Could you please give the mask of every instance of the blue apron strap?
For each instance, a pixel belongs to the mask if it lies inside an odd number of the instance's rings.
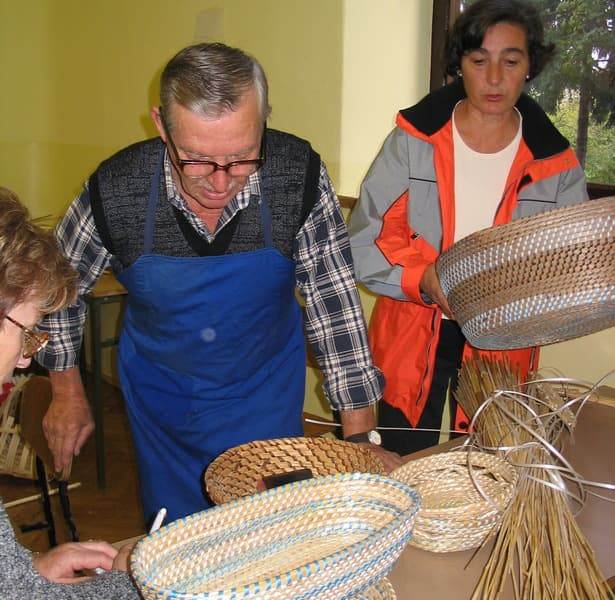
[[[158,198],[158,189],[164,161],[165,152],[163,148],[153,177],[151,181],[148,199],[148,204],[145,224],[144,229],[144,241],[143,254],[150,254],[153,244],[153,239],[156,209]]]
[[[271,216],[266,198],[262,193],[262,180],[261,183],[260,211],[261,223],[263,228],[263,232],[265,247],[269,248],[273,247]]]

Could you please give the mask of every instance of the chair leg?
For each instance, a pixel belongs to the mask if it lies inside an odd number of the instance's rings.
[[[63,515],[69,531],[70,537],[73,542],[78,542],[79,538],[77,530],[73,520],[70,506],[70,502],[68,494],[68,484],[65,480],[58,483],[58,491]]]
[[[33,524],[19,526],[22,532],[27,532],[46,528],[47,530],[50,547],[57,546],[57,541],[54,521],[51,506],[48,483],[44,466],[42,461],[36,456],[36,469],[38,484],[41,490],[43,509],[45,517],[45,521],[40,522]]]
[[[36,465],[38,480],[41,487],[44,513],[48,526],[48,535],[50,547],[56,546],[57,542],[54,519],[53,517],[49,493],[49,487],[44,466],[41,460],[37,456],[36,461]]]

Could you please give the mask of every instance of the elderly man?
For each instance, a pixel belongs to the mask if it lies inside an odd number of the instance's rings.
[[[202,473],[211,460],[228,448],[252,440],[301,435],[305,371],[304,328],[324,374],[324,390],[333,408],[340,410],[344,436],[358,442],[377,442],[373,406],[381,398],[382,376],[372,363],[355,282],[346,228],[325,167],[307,141],[265,127],[269,113],[267,81],[259,63],[241,51],[221,44],[200,44],[183,49],[168,63],[161,76],[161,106],[150,113],[161,137],[132,145],[102,163],[57,229],[59,244],[81,275],[81,295],[87,293],[109,264],[129,292],[119,351],[119,371],[137,454],[145,516],[166,505],[171,520],[206,507],[201,485]],[[43,424],[59,468],[78,452],[94,426],[76,366],[85,307],[81,301],[77,306],[51,316],[46,323],[58,343],[49,345],[40,361],[50,369],[55,397]],[[296,286],[305,297],[305,317],[295,298]],[[390,467],[398,457],[380,451]]]

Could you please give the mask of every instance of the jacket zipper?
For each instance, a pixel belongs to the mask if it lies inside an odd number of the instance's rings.
[[[427,355],[426,368],[424,372],[423,376],[421,380],[421,384],[419,393],[417,397],[416,403],[417,407],[421,399],[425,382],[430,363],[429,357],[431,348],[435,337],[435,320],[437,316],[437,310],[434,310],[433,313],[431,326],[432,330],[432,337],[427,348]]]

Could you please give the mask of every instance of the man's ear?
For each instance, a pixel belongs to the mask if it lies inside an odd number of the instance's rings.
[[[157,129],[160,136],[165,143],[166,141],[166,132],[163,126],[160,113],[160,108],[157,106],[153,106],[150,112],[151,117]]]

